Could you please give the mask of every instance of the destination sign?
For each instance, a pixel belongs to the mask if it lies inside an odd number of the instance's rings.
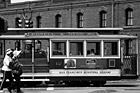
[[[86,35],[95,36],[99,34],[96,32],[29,32],[24,34],[26,35],[24,36],[52,36],[59,35],[63,36],[67,35],[72,36],[81,36]]]
[[[113,70],[50,70],[51,74],[55,76],[120,76],[120,70],[115,70],[111,69]]]

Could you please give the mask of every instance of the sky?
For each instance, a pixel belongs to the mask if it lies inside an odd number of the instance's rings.
[[[38,0],[11,0],[11,3],[17,3],[30,1],[40,1]]]

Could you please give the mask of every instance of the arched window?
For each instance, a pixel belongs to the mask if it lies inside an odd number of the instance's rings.
[[[102,11],[99,13],[100,17],[100,27],[107,27],[107,12],[103,10],[104,11]]]
[[[41,18],[42,20],[41,16],[37,16],[36,19],[36,24],[37,28],[40,28],[41,26]]]
[[[77,16],[77,28],[83,28],[83,13],[78,13]]]
[[[128,7],[125,11],[126,22],[126,26],[132,26],[133,24],[133,9],[129,8]]]
[[[57,28],[61,28],[62,26],[62,16],[59,14],[58,13],[55,17],[55,27]]]

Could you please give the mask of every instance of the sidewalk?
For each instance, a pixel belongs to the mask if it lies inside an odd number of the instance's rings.
[[[106,81],[109,82],[113,82],[111,83],[116,82],[129,82],[127,81],[132,82],[140,82],[140,79],[123,79],[125,80],[121,80],[111,81]]]
[[[30,88],[21,88],[24,93],[140,93],[140,91],[139,87],[130,87],[132,86],[128,87],[126,86],[126,88],[122,87],[46,87],[48,86],[44,87]],[[120,83],[121,84],[125,83],[127,86],[127,84],[131,84],[130,85],[136,82],[139,86],[140,84],[140,79],[136,80],[127,80],[111,81],[106,82],[109,83],[117,85],[116,83]],[[7,89],[8,88],[4,88],[4,92],[2,93],[9,93]]]
[[[105,89],[100,88],[96,88],[90,89],[87,88],[86,90],[86,88],[82,89],[83,88],[77,89],[76,88],[70,89],[63,89],[59,88],[61,89],[55,88],[49,88],[51,89],[44,88],[38,89],[40,88],[25,88],[21,90],[25,93],[140,93],[140,90],[132,90],[118,89],[110,89],[106,88],[108,89],[103,88]],[[6,89],[3,93],[9,93]]]

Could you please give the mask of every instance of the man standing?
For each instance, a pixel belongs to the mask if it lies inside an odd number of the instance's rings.
[[[3,91],[3,87],[6,82],[7,78],[8,80],[9,78],[10,84],[8,88],[8,91],[11,93],[13,92],[11,90],[13,89],[14,85],[12,73],[12,69],[9,68],[9,65],[11,61],[12,63],[13,51],[11,49],[7,49],[6,52],[5,59],[4,57],[2,69],[3,75],[3,79],[1,83],[0,89],[1,91],[0,92]]]
[[[22,64],[19,63],[18,58],[20,55],[21,51],[14,50],[16,51],[13,52],[14,56],[13,54],[13,59],[15,63],[15,68],[13,69],[13,73],[15,81],[15,85],[17,90],[17,93],[23,93],[23,91],[21,91],[20,86],[20,77],[22,73],[22,67],[21,69]]]

